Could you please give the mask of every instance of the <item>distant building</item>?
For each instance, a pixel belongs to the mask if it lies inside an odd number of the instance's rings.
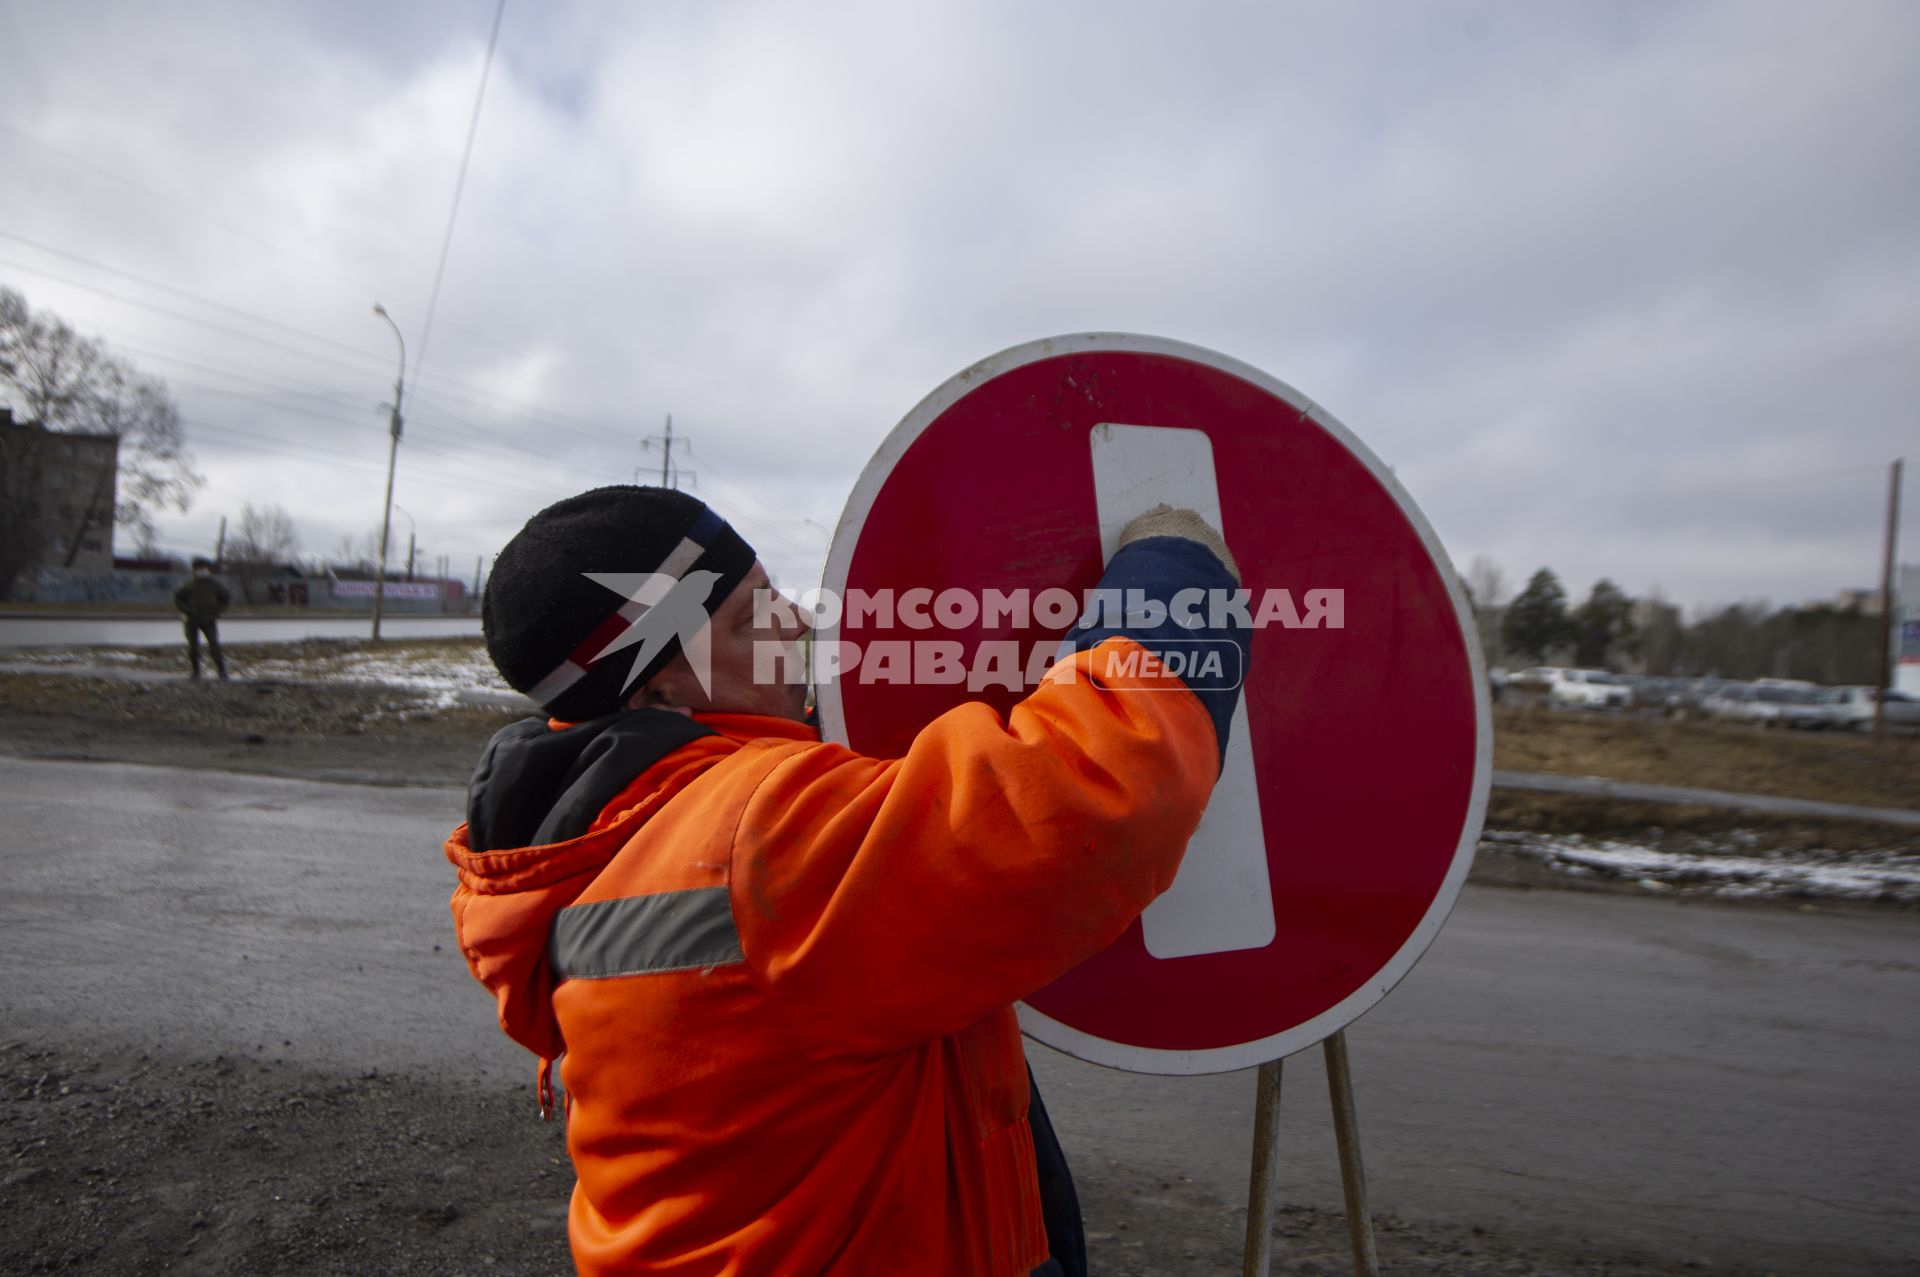
[[[5,484],[4,498],[11,510],[7,535],[37,549],[23,565],[28,570],[39,568],[69,568],[77,572],[111,572],[114,511],[117,494],[117,438],[111,435],[48,431],[41,423],[16,420],[11,409],[0,406],[0,478]]]
[[[1809,600],[1803,607],[1809,608],[1832,607],[1844,611],[1857,611],[1864,616],[1879,616],[1882,611],[1881,590],[1877,587],[1857,587],[1844,589],[1831,598]]]
[[[174,556],[155,557],[114,557],[113,567],[116,572],[131,573],[162,573],[187,574],[190,570],[187,560]]]

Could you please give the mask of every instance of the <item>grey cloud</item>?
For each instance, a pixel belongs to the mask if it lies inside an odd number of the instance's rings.
[[[441,553],[489,554],[536,505],[658,459],[637,447],[669,410],[695,447],[685,464],[793,586],[806,583],[853,478],[891,424],[937,383],[977,357],[1047,332],[1119,328],[1164,333],[1257,363],[1326,404],[1397,469],[1461,563],[1484,551],[1517,579],[1545,560],[1576,584],[1601,574],[1696,601],[1764,594],[1786,600],[1860,582],[1866,484],[1911,438],[1920,251],[1920,173],[1910,161],[1920,10],[1864,1],[1837,11],[1780,3],[1220,6],[1179,14],[1158,5],[510,5],[401,471],[401,497]],[[29,295],[108,335],[271,382],[257,400],[212,391],[263,388],[170,363],[216,493],[175,532],[197,538],[249,491],[287,503],[315,551],[370,521],[365,465],[379,466],[393,351],[367,307],[378,297],[417,339],[492,5],[448,2],[424,6],[44,6],[12,17],[38,66],[0,86],[0,120],[93,169],[0,131],[0,159],[29,178],[0,191],[0,226],[316,333],[347,349],[287,339],[333,364],[246,342],[8,269]],[[139,289],[6,246],[0,255],[131,294]]]

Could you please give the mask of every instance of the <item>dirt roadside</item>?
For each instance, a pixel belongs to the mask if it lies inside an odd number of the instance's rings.
[[[370,685],[310,685],[283,681],[122,683],[99,679],[0,674],[0,754],[79,761],[106,761],[230,771],[312,780],[383,785],[464,786],[489,735],[519,715],[507,710],[484,707],[440,708],[430,694]]]
[[[539,1274],[568,1272],[564,1213],[572,1179],[559,1123],[540,1123],[527,1087],[449,1091],[443,1080],[378,1072],[322,1072],[284,1063],[265,1042],[249,1057],[195,1058],[178,1044],[102,1054],[77,1032],[71,1041],[0,1041],[0,1271],[231,1274]],[[436,710],[430,696],[390,689],[265,683],[129,684],[0,676],[0,753],[26,757],[107,760],[379,784],[462,785],[482,743],[512,713],[485,709]],[[1244,1202],[1218,1200],[1183,1182],[1165,1183],[1122,1166],[1077,1165],[1093,1272],[1114,1277],[1238,1274],[1245,1223]],[[1589,1251],[1578,1239],[1484,1233],[1468,1221],[1441,1225],[1390,1218],[1376,1220],[1386,1271],[1437,1277],[1626,1274],[1673,1277],[1699,1270],[1682,1259]],[[1343,1220],[1325,1211],[1286,1209],[1277,1223],[1276,1274],[1350,1273]]]
[[[570,1272],[564,1224],[572,1180],[561,1123],[541,1123],[528,1087],[488,1092],[383,1072],[323,1073],[296,1068],[271,1057],[192,1059],[149,1053],[102,1055],[55,1044],[14,1042],[0,1046],[0,1271],[11,1273],[202,1274],[232,1277],[407,1275],[529,1277]],[[1103,1277],[1228,1277],[1241,1271],[1245,1203],[1221,1201],[1185,1182],[1165,1182],[1098,1163],[1076,1166],[1092,1272]],[[1387,1216],[1375,1221],[1385,1271],[1427,1277],[1594,1277],[1610,1273],[1678,1277],[1699,1272],[1698,1264],[1633,1254],[1592,1254],[1575,1239],[1500,1236],[1466,1223],[1434,1226]],[[1325,1277],[1352,1272],[1344,1221],[1331,1211],[1282,1206],[1275,1227],[1275,1274]]]

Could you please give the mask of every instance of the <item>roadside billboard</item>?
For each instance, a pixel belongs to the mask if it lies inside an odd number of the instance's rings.
[[[385,584],[384,597],[388,600],[434,601],[440,598],[440,582],[389,582]],[[331,583],[334,599],[370,600],[374,599],[376,583],[372,581],[350,580],[336,580]]]

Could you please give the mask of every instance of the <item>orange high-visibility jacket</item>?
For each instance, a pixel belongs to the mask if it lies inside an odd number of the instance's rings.
[[[1011,1004],[1107,946],[1170,881],[1218,775],[1216,727],[1199,699],[1143,666],[1138,687],[1125,676],[1088,677],[1089,664],[1127,639],[1076,656],[1074,678],[1043,685],[1004,718],[979,703],[957,707],[923,730],[901,760],[864,758],[795,723],[754,716],[700,715],[707,733],[678,746],[606,801],[588,829],[542,845],[496,847],[460,826],[446,844],[460,881],[451,903],[460,944],[475,975],[495,993],[503,1029],[545,1061],[561,1056],[576,1172],[569,1231],[579,1271],[741,1277],[808,1274],[1022,1277],[1047,1258],[1029,1126],[1024,1056]],[[520,768],[520,789],[557,788],[589,771],[603,726],[665,713],[644,709],[568,729],[588,742],[575,765]],[[553,792],[489,796],[503,826],[534,828]],[[476,803],[515,769],[497,741],[475,782]]]

